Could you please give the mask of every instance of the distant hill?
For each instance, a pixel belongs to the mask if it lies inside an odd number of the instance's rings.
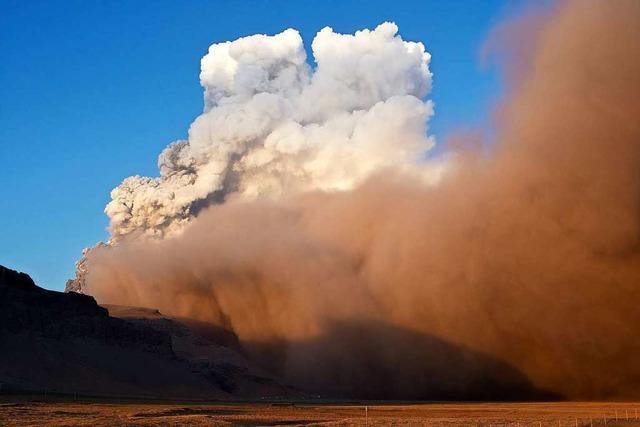
[[[38,287],[28,275],[0,266],[0,392],[43,392],[99,396],[186,399],[204,399],[269,398],[300,396],[295,390],[281,385],[266,373],[255,367],[240,353],[233,335],[189,321],[165,317],[156,310],[130,307],[99,306],[92,297],[72,292],[66,293],[50,291]]]

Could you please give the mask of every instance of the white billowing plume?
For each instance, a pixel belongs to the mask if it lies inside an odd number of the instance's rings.
[[[112,200],[104,210],[110,218],[110,229],[114,240],[133,233],[161,236],[177,232],[205,206],[222,201],[231,193],[241,197],[274,196],[312,190],[328,191],[350,189],[373,173],[390,167],[408,169],[423,163],[424,154],[434,143],[427,133],[426,124],[433,111],[432,102],[424,100],[431,87],[430,58],[422,43],[402,41],[395,23],[383,23],[374,30],[361,30],[352,35],[338,34],[328,27],[318,32],[311,46],[316,63],[315,68],[309,67],[301,36],[292,28],[274,36],[256,35],[213,45],[202,59],[200,80],[204,90],[205,110],[190,126],[188,139],[171,143],[158,157],[160,176],[156,178],[136,176],[127,178],[111,194]]]

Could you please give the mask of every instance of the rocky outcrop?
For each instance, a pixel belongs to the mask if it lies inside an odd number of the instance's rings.
[[[110,317],[107,310],[99,306],[92,297],[76,293],[62,293],[43,289],[37,286],[29,276],[0,266],[0,331],[18,334],[35,334],[39,337],[60,340],[67,340],[77,338],[95,340],[104,344],[148,351],[172,357],[171,340],[169,336],[151,328],[135,325],[120,319]]]
[[[213,337],[198,333],[196,327],[163,316],[156,310],[133,308],[103,308],[90,296],[72,292],[64,293],[45,290],[37,286],[29,276],[0,266],[0,391],[52,392],[103,396],[206,399],[221,399],[274,397],[294,393],[292,389],[281,386],[272,378],[256,369],[232,347],[233,339],[227,336],[223,342],[218,341],[220,336]],[[120,317],[110,316],[111,311]]]

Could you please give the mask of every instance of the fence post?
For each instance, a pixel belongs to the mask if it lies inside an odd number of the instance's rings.
[[[368,405],[365,405],[365,427],[368,426]]]

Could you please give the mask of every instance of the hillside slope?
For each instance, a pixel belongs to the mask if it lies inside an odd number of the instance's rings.
[[[74,293],[60,293],[39,288],[28,275],[0,266],[0,391],[51,392],[103,396],[196,399],[222,399],[276,397],[296,393],[291,389],[281,386],[269,376],[255,368],[237,351],[220,343],[233,345],[233,337],[209,336],[197,333],[198,328],[175,319],[166,318],[155,310],[118,307],[101,308],[92,297]],[[110,316],[110,311],[121,318]]]

